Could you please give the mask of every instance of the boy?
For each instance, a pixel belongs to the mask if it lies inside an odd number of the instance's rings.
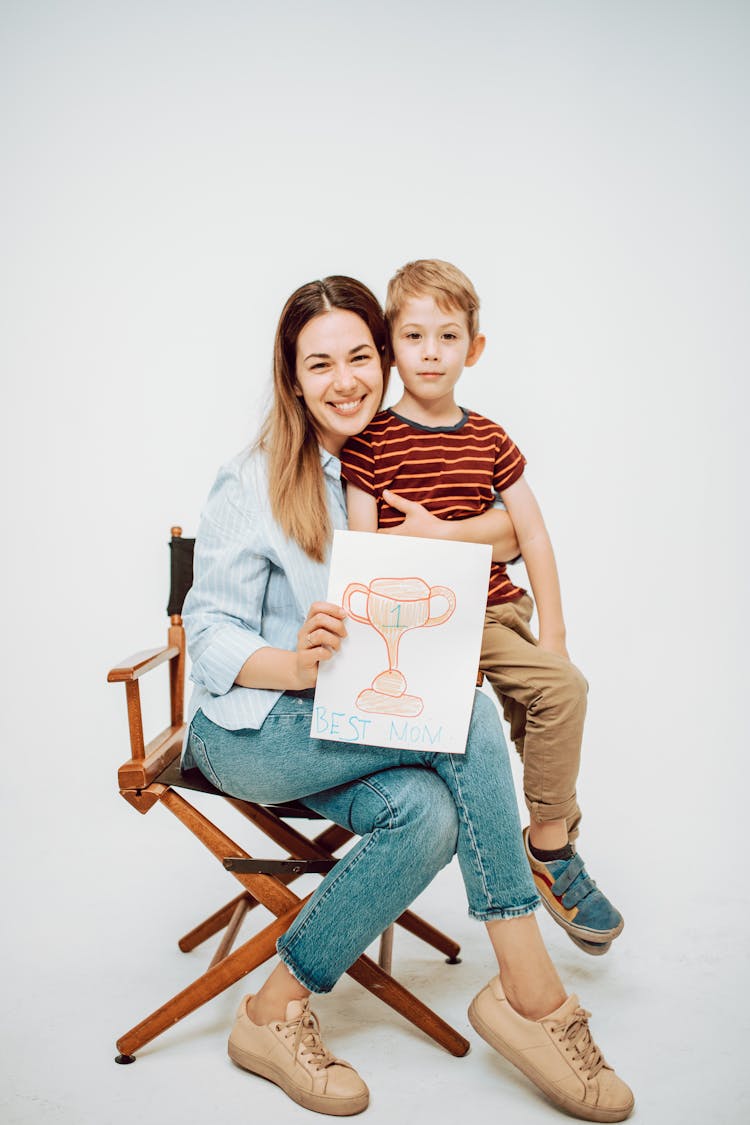
[[[478,331],[479,300],[470,280],[456,267],[435,259],[408,263],[389,281],[386,309],[394,360],[403,384],[403,394],[396,406],[377,415],[363,432],[349,441],[342,452],[342,475],[346,480],[350,529],[364,531],[392,528],[402,523],[407,509],[392,493],[417,502],[442,520],[465,519],[489,510],[499,495],[512,520],[538,608],[539,639],[529,631],[533,600],[510,580],[503,562],[492,562],[480,665],[504,707],[512,738],[524,762],[524,793],[530,813],[530,828],[523,833],[533,877],[547,909],[578,946],[591,954],[604,954],[623,927],[623,918],[592,881],[573,845],[580,818],[575,792],[586,703],[587,682],[568,658],[557,570],[551,545],[537,502],[524,477],[525,458],[500,426],[457,405],[453,391],[464,367],[475,365],[484,350],[485,338]]]

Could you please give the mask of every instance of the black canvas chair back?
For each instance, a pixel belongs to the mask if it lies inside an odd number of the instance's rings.
[[[195,543],[195,538],[184,538],[174,532],[179,532],[180,528],[173,528],[169,545],[170,549],[170,591],[167,612],[169,616],[181,615],[185,599],[193,583],[193,563]]]

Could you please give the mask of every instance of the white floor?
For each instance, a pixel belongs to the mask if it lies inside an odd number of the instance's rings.
[[[11,1125],[40,1122],[103,1125],[137,1122],[170,1125],[217,1119],[228,1125],[251,1121],[302,1122],[310,1117],[271,1085],[234,1068],[225,1055],[225,1037],[240,995],[253,988],[253,978],[213,1001],[142,1050],[134,1066],[114,1065],[115,1039],[201,972],[209,950],[180,954],[175,939],[235,893],[235,884],[165,811],[157,808],[143,818],[114,796],[100,802],[100,823],[81,820],[58,850],[49,849],[53,812],[42,810],[11,875],[5,966],[0,1120]],[[750,1120],[750,1081],[745,1051],[748,1041],[747,909],[716,882],[712,897],[686,884],[683,867],[648,870],[640,847],[637,864],[591,836],[587,852],[594,874],[617,897],[628,922],[608,956],[593,959],[578,951],[545,914],[539,919],[564,979],[593,1013],[593,1031],[608,1058],[636,1090],[636,1118],[648,1125],[739,1125]],[[423,895],[417,909],[461,942],[463,962],[454,967],[408,934],[397,933],[394,969],[397,976],[473,1042],[468,1057],[455,1060],[347,978],[316,1004],[330,1047],[357,1066],[372,1090],[368,1122],[457,1121],[463,1115],[521,1125],[564,1119],[526,1081],[476,1037],[466,1018],[467,1003],[494,971],[482,927],[466,918],[460,877],[454,862]],[[242,824],[242,841],[254,850]]]

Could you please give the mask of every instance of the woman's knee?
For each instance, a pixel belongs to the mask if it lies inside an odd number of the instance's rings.
[[[402,833],[405,845],[414,857],[414,862],[422,862],[427,858],[434,862],[436,871],[447,864],[455,853],[458,836],[458,815],[454,801],[446,785],[433,771],[426,768],[396,767],[359,780],[353,787],[353,795],[349,818],[352,829],[360,836],[378,830]]]

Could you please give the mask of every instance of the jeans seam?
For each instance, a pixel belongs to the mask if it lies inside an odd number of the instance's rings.
[[[457,796],[460,800],[461,818],[466,826],[472,847],[472,851],[476,861],[478,872],[481,878],[485,899],[489,902],[491,898],[481,857],[480,851],[473,824],[466,814],[466,807],[454,756],[450,755],[451,772],[453,773]]]
[[[216,788],[223,791],[221,782],[208,754],[207,748],[204,740],[191,723],[188,741],[188,746],[191,740],[197,741],[199,752],[202,755],[210,775],[208,779]]]
[[[338,870],[340,864],[345,864],[350,857],[349,853],[340,859],[335,870],[335,875],[324,892],[315,902],[307,916],[294,933],[288,944],[282,945],[286,936],[282,935],[277,944],[277,949],[290,950],[304,934],[309,925],[318,914],[319,910],[342,879],[351,873],[374,845],[377,832],[382,832],[385,828],[376,828],[368,834],[368,838],[351,862],[342,871]],[[398,810],[387,793],[368,778],[363,778],[360,782],[370,789],[381,797],[385,804],[389,814],[389,821],[384,830],[392,830],[398,816]]]

